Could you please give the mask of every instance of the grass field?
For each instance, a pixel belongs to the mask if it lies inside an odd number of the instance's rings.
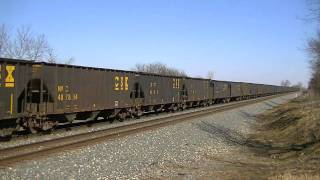
[[[275,171],[270,179],[320,179],[320,173],[319,169],[320,165],[320,99],[303,96],[293,100],[288,103],[273,109],[262,114],[258,117],[256,131],[254,134],[250,135],[248,142],[259,148],[253,148],[253,151],[257,154],[268,156],[283,164],[284,168],[280,172]]]

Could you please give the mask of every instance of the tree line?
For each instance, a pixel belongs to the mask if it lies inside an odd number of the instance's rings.
[[[307,50],[309,52],[310,56],[310,64],[312,73],[311,78],[309,82],[309,88],[312,94],[316,96],[320,96],[320,29],[317,29],[318,32],[317,35],[309,40]],[[310,7],[311,16],[310,16],[312,21],[315,21],[318,25],[320,22],[320,0],[308,0]]]
[[[170,67],[167,65],[162,63],[156,62],[157,63],[141,64],[136,64],[135,67],[132,68],[133,71],[142,72],[158,74],[170,76],[185,76],[186,78],[187,74],[184,71],[176,69],[177,68]]]
[[[156,63],[148,63],[142,64],[140,63],[136,64],[133,68],[131,68],[132,71],[150,73],[163,75],[170,76],[176,76],[187,77],[189,76],[185,71],[177,69],[178,68],[171,67],[165,64],[158,62],[154,62]],[[205,77],[199,76],[197,77],[199,78],[214,79],[214,72],[212,71],[208,71]]]

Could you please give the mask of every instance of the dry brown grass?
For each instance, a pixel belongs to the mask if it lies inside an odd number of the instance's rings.
[[[275,108],[265,113],[258,117],[260,122],[256,133],[252,134],[248,141],[249,143],[258,144],[254,150],[261,155],[266,155],[277,161],[281,167],[286,167],[279,171],[272,172],[272,176],[268,179],[299,179],[320,179],[320,99],[308,97],[300,97],[300,98],[293,100],[286,104]]]
[[[267,145],[269,146],[271,150],[277,149],[285,151],[302,151],[320,143],[320,100],[303,97],[292,101],[286,104],[287,105],[280,106],[259,116],[259,120],[260,124],[257,129],[258,129],[257,133],[251,135],[250,141]]]
[[[289,173],[288,173],[281,175],[273,176],[267,179],[272,180],[320,180],[320,176],[318,175],[303,174],[301,175],[293,175]]]

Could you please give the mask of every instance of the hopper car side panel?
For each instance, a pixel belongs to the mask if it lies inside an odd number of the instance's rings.
[[[224,81],[212,81],[214,88],[213,86],[214,91],[213,89],[214,95],[213,94],[214,98],[214,99],[218,101],[223,99],[230,98],[231,96],[231,87],[230,82]]]
[[[241,88],[242,96],[249,97],[251,94],[251,90],[250,92],[251,88],[251,84],[247,83],[241,83]]]
[[[243,96],[241,89],[241,83],[235,82],[231,82],[231,98],[238,98],[242,96]]]

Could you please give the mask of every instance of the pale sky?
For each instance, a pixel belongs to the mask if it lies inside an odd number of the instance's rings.
[[[76,59],[75,64],[89,66],[122,69],[129,69],[137,63],[161,62],[185,71],[191,76],[205,76],[208,71],[213,71],[216,79],[223,80],[253,82],[272,84],[279,84],[281,80],[287,79],[294,83],[301,81],[306,85],[309,79],[308,56],[304,50],[308,39],[314,35],[316,26],[304,20],[308,13],[306,0],[208,0],[116,0],[112,1],[96,0],[85,1],[57,0],[48,1],[36,0],[0,0],[0,23],[4,23],[12,29],[25,25],[31,26],[33,32],[46,34],[50,45],[54,48],[61,59],[72,56]]]

